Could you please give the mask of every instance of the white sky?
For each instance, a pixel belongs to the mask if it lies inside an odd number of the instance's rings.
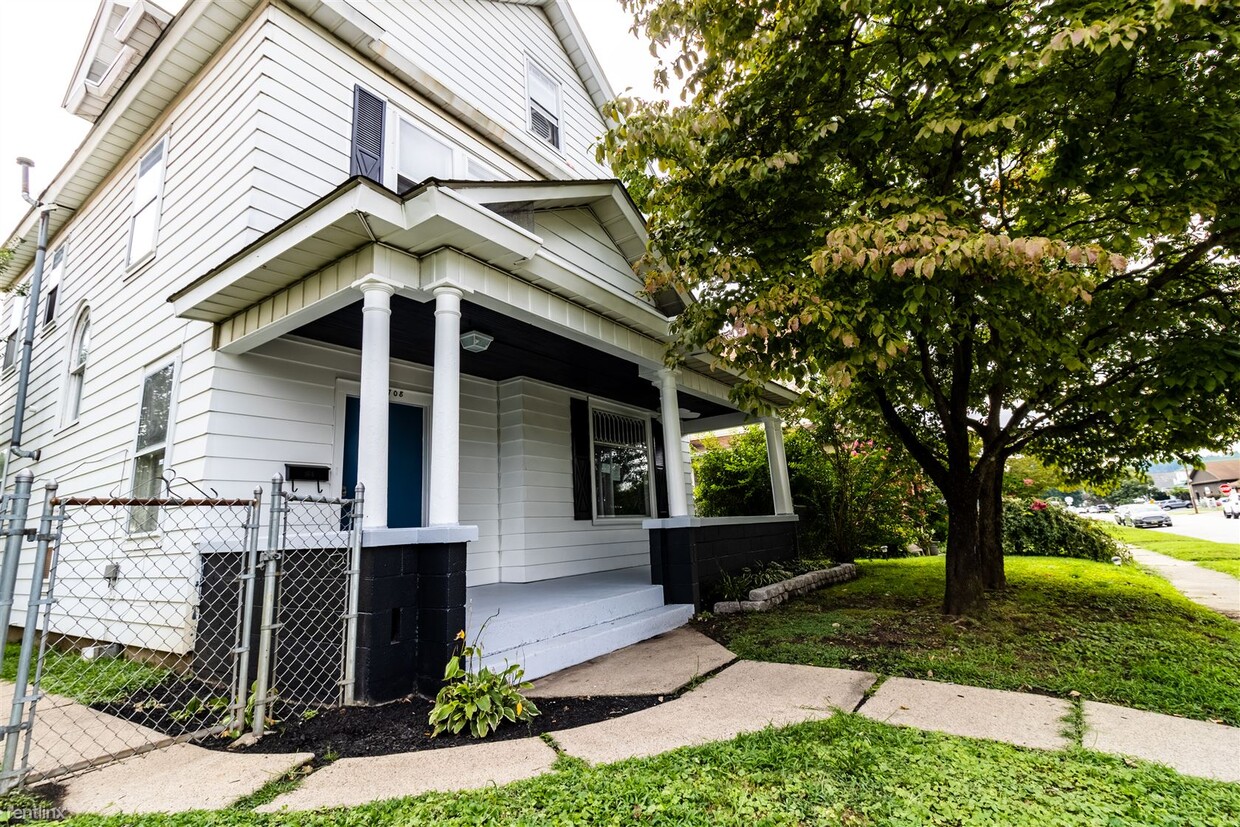
[[[18,155],[33,159],[36,165],[31,174],[31,188],[36,197],[65,164],[88,131],[89,123],[59,108],[100,0],[0,0],[0,231],[2,244],[29,208],[20,197],[20,170],[14,160]],[[630,19],[616,0],[569,0],[611,84],[618,94],[631,86],[633,93],[643,97],[656,97],[652,84],[654,62],[645,43],[629,34]],[[172,12],[183,6],[185,0],[155,0]]]

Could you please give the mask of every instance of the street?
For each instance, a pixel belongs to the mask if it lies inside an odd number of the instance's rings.
[[[1145,531],[1177,534],[1215,542],[1240,543],[1240,520],[1226,519],[1221,510],[1204,511],[1199,514],[1194,514],[1191,509],[1168,512],[1172,516],[1173,526],[1168,528],[1141,529]],[[1090,514],[1085,516],[1114,523],[1114,514]]]

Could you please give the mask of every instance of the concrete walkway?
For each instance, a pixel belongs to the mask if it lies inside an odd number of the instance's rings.
[[[889,678],[867,698],[878,677],[873,673],[786,664],[737,661],[666,703],[618,718],[551,733],[558,750],[596,765],[653,755],[677,748],[733,738],[739,734],[855,711],[875,721],[1047,750],[1069,749],[1073,702],[1042,696],[904,678]],[[551,772],[557,752],[538,737],[376,757],[342,759],[307,776],[299,787],[258,809],[263,812],[344,807],[432,791],[452,791],[503,784]],[[310,759],[310,755],[256,755],[212,752],[185,745],[132,758],[67,782],[64,806],[71,812],[167,812],[220,808]],[[1184,774],[1240,783],[1240,729],[1085,701],[1083,746],[1089,749],[1161,763]],[[650,688],[665,689],[655,678],[659,664],[677,660],[666,636],[595,661],[546,683],[564,688],[609,689],[640,668],[650,672]],[[673,640],[702,656],[681,669],[683,681],[703,672],[707,664],[732,655],[691,630],[681,630]]]
[[[1235,620],[1240,620],[1240,580],[1227,574],[1202,567],[1188,561],[1184,561],[1144,549],[1133,547],[1132,552],[1135,562],[1152,569],[1168,580],[1178,590],[1191,600]]]

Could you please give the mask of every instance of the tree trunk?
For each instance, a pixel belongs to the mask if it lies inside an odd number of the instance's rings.
[[[976,484],[960,481],[947,496],[948,514],[948,534],[946,554],[946,583],[943,612],[950,615],[964,615],[973,613],[982,605],[984,594],[979,539],[979,489]]]
[[[1003,531],[1002,493],[1003,479],[1003,464],[997,461],[983,477],[979,495],[978,541],[983,585],[986,590],[1001,590],[1006,588],[1006,581],[1002,541]]]

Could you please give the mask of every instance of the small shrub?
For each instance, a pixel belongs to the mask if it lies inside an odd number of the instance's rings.
[[[793,560],[790,566],[793,575],[795,576],[832,568],[837,564],[829,558],[815,557],[807,557]]]
[[[754,568],[745,567],[738,572],[724,573],[715,583],[709,594],[714,599],[707,602],[747,600],[751,590],[787,580],[802,572],[793,572],[787,563],[776,561],[757,564]]]
[[[482,650],[475,639],[474,645],[465,645],[460,654],[450,658],[445,669],[444,679],[446,683],[437,696],[428,721],[433,727],[432,735],[437,736],[446,731],[457,735],[468,727],[470,734],[477,738],[483,738],[495,731],[503,721],[528,721],[540,714],[536,706],[524,697],[523,691],[532,687],[531,683],[523,681],[524,669],[518,664],[509,664],[499,673],[481,665]],[[463,629],[456,638],[461,641],[466,640]]]
[[[1127,560],[1130,556],[1124,547],[1118,543],[1096,522],[1082,518],[1061,508],[1048,507],[1042,502],[1005,498],[1003,512],[1003,551],[1005,555],[1046,556],[1077,558],[1105,562],[1117,556]]]

